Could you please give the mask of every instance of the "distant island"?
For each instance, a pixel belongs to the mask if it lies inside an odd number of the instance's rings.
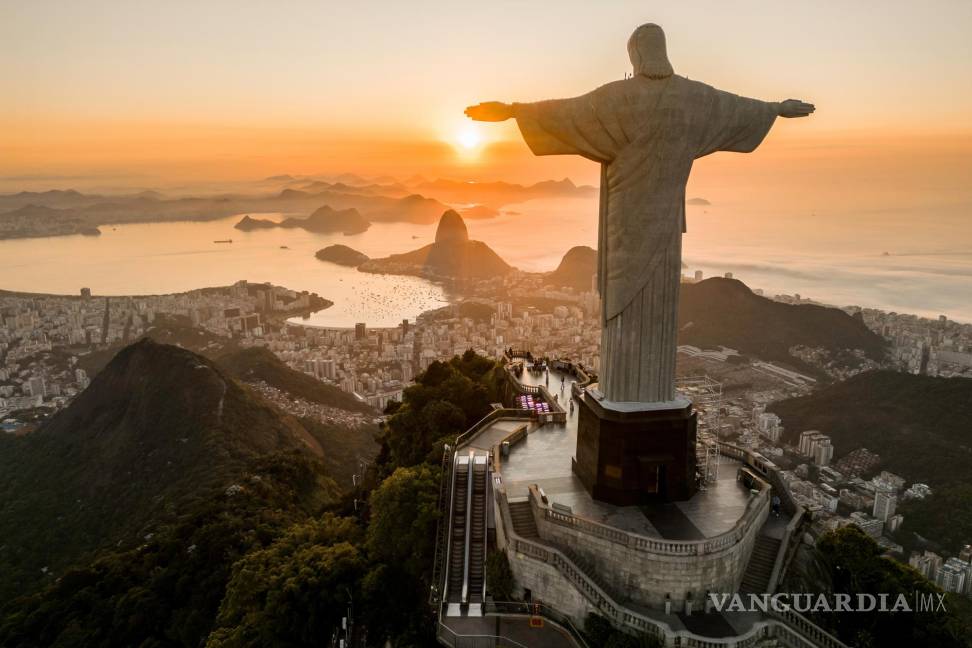
[[[368,256],[350,247],[339,244],[334,244],[317,251],[315,255],[317,259],[345,266],[358,267],[369,260]]]
[[[696,197],[686,200],[686,205],[706,206],[711,205],[711,202],[704,198],[699,197]]]
[[[235,225],[236,230],[251,231],[261,229],[284,228],[297,228],[316,233],[331,233],[340,232],[346,235],[351,235],[364,232],[370,227],[371,223],[362,217],[356,209],[352,208],[341,210],[336,210],[326,205],[319,208],[308,217],[303,219],[291,217],[280,222],[276,222],[264,219],[254,219],[247,215]]]
[[[370,273],[412,275],[433,279],[479,279],[503,275],[515,270],[502,259],[484,242],[469,240],[467,228],[461,216],[451,209],[442,214],[436,233],[435,242],[413,251],[368,261],[360,266],[359,270]]]

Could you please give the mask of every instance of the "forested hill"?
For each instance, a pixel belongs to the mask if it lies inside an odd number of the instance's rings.
[[[785,427],[785,438],[792,444],[802,430],[815,429],[831,436],[837,457],[862,446],[881,455],[883,468],[899,474],[910,480],[939,485],[957,481],[972,483],[972,433],[968,424],[972,417],[972,379],[928,377],[890,371],[873,371],[857,375],[845,381],[827,386],[807,396],[777,402],[767,408],[780,416]]]
[[[291,395],[318,404],[366,414],[378,414],[375,410],[366,403],[332,385],[326,384],[308,375],[290,368],[269,350],[259,347],[252,347],[231,352],[217,357],[215,363],[239,379],[248,382],[261,381]]]
[[[496,363],[469,352],[446,363],[434,362],[391,408],[380,439],[381,451],[351,492],[339,493],[318,452],[330,453],[330,437],[278,411],[214,363],[187,350],[144,340],[119,352],[75,402],[38,431],[20,439],[0,437],[0,646],[112,647],[117,646],[171,646],[219,648],[242,646],[319,646],[338,630],[350,599],[355,602],[355,627],[375,645],[434,645],[435,620],[427,603],[437,521],[443,444],[484,415],[502,395]]]
[[[576,246],[568,250],[555,270],[546,274],[544,278],[545,284],[563,287],[569,287],[579,291],[590,291],[593,287],[593,279],[597,271],[597,251],[587,246]]]
[[[22,581],[2,577],[0,591],[9,594],[48,574],[60,575],[62,569],[90,551],[109,544],[134,542],[143,535],[146,523],[168,514],[176,514],[185,499],[212,487],[227,487],[241,479],[244,467],[255,458],[292,450],[319,458],[324,453],[319,443],[294,418],[284,415],[245,389],[210,361],[191,352],[145,339],[122,350],[77,398],[36,432],[21,438],[6,439],[0,457],[0,573],[20,572]]]
[[[972,427],[972,379],[928,377],[888,371],[872,371],[825,387],[807,396],[774,403],[767,408],[781,416],[787,441],[794,443],[802,430],[814,429],[830,435],[835,448],[835,459],[862,446],[882,457],[877,471],[888,470],[905,478],[909,482],[922,482],[932,486],[933,494],[924,500],[899,501],[899,510],[904,516],[904,524],[894,537],[908,548],[927,548],[918,537],[929,539],[934,550],[955,554],[972,538]]]
[[[735,279],[711,278],[697,284],[682,284],[679,307],[679,343],[708,348],[729,347],[764,360],[774,360],[805,368],[805,363],[790,355],[790,348],[797,345],[825,349],[835,354],[859,348],[867,358],[880,361],[884,357],[887,344],[880,336],[870,331],[860,319],[851,316],[839,309],[809,304],[792,305],[774,301],[755,294],[743,283]]]

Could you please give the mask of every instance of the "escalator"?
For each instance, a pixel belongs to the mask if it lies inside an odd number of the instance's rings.
[[[489,482],[489,464],[487,455],[470,452],[466,454],[456,453],[454,473],[450,497],[449,538],[445,599],[447,616],[481,616],[485,595],[485,561],[488,538]]]
[[[451,501],[448,572],[446,599],[450,609],[462,603],[462,591],[465,572],[466,509],[468,501],[467,494],[469,482],[469,457],[456,455]]]
[[[470,522],[468,577],[468,602],[471,606],[480,605],[484,602],[485,565],[487,538],[487,496],[488,484],[487,455],[480,455],[475,457],[472,474],[473,481]]]

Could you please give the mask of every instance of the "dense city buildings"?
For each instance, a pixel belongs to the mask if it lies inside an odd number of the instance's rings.
[[[869,309],[859,309],[855,307],[854,311],[858,312],[867,326],[890,342],[893,359],[902,370],[916,374],[947,377],[956,376],[972,377],[972,324],[964,324],[952,321],[943,315],[936,319],[923,318],[913,315]]]
[[[434,361],[448,359],[469,349],[497,359],[508,349],[530,349],[535,356],[564,359],[596,372],[599,366],[599,301],[593,289],[580,291],[544,285],[541,275],[517,273],[463,285],[463,299],[392,328],[376,328],[362,321],[353,328],[320,328],[302,325],[299,316],[328,305],[321,297],[276,286],[241,281],[231,286],[158,296],[98,297],[86,288],[78,297],[0,293],[0,423],[5,432],[24,434],[90,384],[92,359],[137,339],[154,327],[167,326],[201,332],[239,347],[265,347],[294,369],[338,387],[380,411],[392,401],[401,401],[403,390]],[[853,523],[877,540],[890,555],[907,562],[948,591],[969,593],[971,555],[948,557],[928,551],[907,556],[894,536],[905,518],[898,511],[900,502],[934,497],[933,489],[880,469],[881,457],[863,447],[838,456],[829,436],[817,430],[786,431],[778,415],[765,411],[768,404],[783,398],[811,393],[818,379],[785,366],[756,358],[744,363],[734,348],[705,349],[684,345],[679,348],[680,389],[688,389],[701,410],[699,469],[706,471],[704,448],[716,442],[728,442],[775,463],[791,498],[809,512],[814,535]],[[962,375],[972,336],[969,325],[863,310],[864,323],[893,342],[893,362],[905,370],[940,375]],[[290,413],[354,425],[364,420],[362,415],[291,399],[258,380],[252,387]]]

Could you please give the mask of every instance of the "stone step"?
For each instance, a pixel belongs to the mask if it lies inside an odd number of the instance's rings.
[[[781,541],[777,539],[762,535],[758,536],[740,586],[740,593],[763,593],[768,589],[769,583],[776,560]]]
[[[537,538],[539,536],[534,517],[529,502],[517,502],[509,504],[509,508],[515,533],[524,538]]]

